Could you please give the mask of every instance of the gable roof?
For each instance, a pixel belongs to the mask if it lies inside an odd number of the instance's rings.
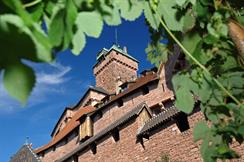
[[[80,106],[80,105],[85,98],[89,92],[90,91],[94,91],[105,95],[106,96],[110,94],[107,92],[107,91],[100,87],[96,87],[90,86],[89,87],[85,93],[76,105],[71,108],[74,109]]]
[[[51,133],[51,137],[53,137],[56,129],[57,129],[58,124],[61,120],[67,111],[68,110],[72,110],[72,108],[68,107],[66,107],[59,118],[54,127]]]
[[[56,129],[57,129],[58,123],[59,123],[66,112],[68,110],[72,110],[78,107],[80,107],[81,102],[82,102],[89,92],[90,91],[92,90],[93,91],[106,95],[106,96],[110,94],[102,88],[101,87],[97,87],[89,86],[88,90],[87,90],[83,96],[75,106],[71,107],[66,107],[65,109],[56,123],[51,133],[52,138],[53,137]]]
[[[22,146],[16,154],[11,157],[10,162],[41,162],[39,158],[37,156],[33,151],[31,147],[27,144],[26,144]]]
[[[88,107],[83,107],[78,110],[72,118],[60,132],[47,144],[41,147],[36,149],[35,152],[37,154],[53,146],[63,139],[65,137],[76,128],[80,125],[79,119],[84,116],[88,113],[94,110],[95,110],[95,108],[91,106],[86,106]]]
[[[81,151],[94,142],[109,134],[112,131],[118,127],[122,125],[139,115],[140,111],[141,112],[145,107],[151,116],[151,112],[150,110],[145,102],[143,102],[138,105],[130,111],[114,122],[112,123],[107,127],[101,131],[96,134],[92,137],[82,143],[77,147],[69,153],[67,154],[63,157],[57,160],[56,162],[62,162],[68,159],[80,151]]]

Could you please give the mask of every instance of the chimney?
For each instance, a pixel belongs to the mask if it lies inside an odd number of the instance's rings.
[[[121,91],[121,87],[120,87],[123,83],[121,78],[119,75],[116,80],[116,95],[120,93]]]
[[[124,45],[123,50],[126,54],[127,52],[127,47],[125,46]]]

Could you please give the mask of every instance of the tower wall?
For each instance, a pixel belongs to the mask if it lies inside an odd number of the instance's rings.
[[[113,50],[108,54],[99,62],[95,65],[93,69],[96,80],[96,87],[101,87],[110,93],[114,93],[116,90],[116,80],[119,76],[123,82],[128,81],[132,79],[137,77],[138,63],[132,59],[114,50]]]

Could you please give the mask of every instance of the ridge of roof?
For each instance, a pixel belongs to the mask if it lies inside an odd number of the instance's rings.
[[[51,133],[51,137],[53,137],[56,129],[58,125],[58,124],[66,112],[67,110],[71,110],[73,109],[69,107],[65,107],[65,108],[58,120],[55,125]]]
[[[60,132],[53,138],[51,140],[49,143],[43,146],[36,149],[35,148],[35,153],[39,153],[53,146],[63,139],[66,136],[72,131],[79,126],[80,122],[78,119],[79,119],[88,113],[96,109],[92,106],[87,106],[85,107],[81,107],[75,114],[72,118]]]
[[[64,156],[56,161],[57,162],[62,162],[68,159],[72,156],[78,152],[82,150],[95,141],[100,139],[119,126],[123,125],[125,123],[131,119],[139,114],[143,108],[146,108],[151,115],[151,112],[148,107],[146,103],[144,102],[143,102],[139,104],[134,108],[130,111],[114,122],[108,126],[104,129],[99,132],[95,135],[88,139],[82,143],[69,153]]]
[[[91,90],[101,93],[105,95],[109,95],[109,93],[107,91],[100,87],[89,86],[89,88],[87,90],[76,105],[71,108],[74,109],[80,106],[80,104],[85,98],[89,91]]]
[[[51,133],[52,138],[53,136],[58,125],[58,124],[64,115],[67,110],[72,110],[78,107],[79,107],[79,106],[82,101],[86,96],[90,90],[92,90],[106,95],[110,95],[109,94],[107,91],[100,87],[89,86],[89,87],[85,93],[76,105],[72,107],[66,107],[56,123]]]

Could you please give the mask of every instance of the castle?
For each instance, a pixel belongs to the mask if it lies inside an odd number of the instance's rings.
[[[170,81],[180,52],[177,48],[167,63],[161,64],[159,68],[155,68],[148,70],[144,70],[139,77],[137,73],[138,67],[138,61],[129,54],[126,48],[121,48],[114,44],[110,49],[103,49],[98,53],[96,63],[93,67],[93,70],[97,85],[89,87],[83,96],[75,106],[66,108],[60,117],[51,134],[52,138],[50,142],[43,146],[34,150],[28,149],[33,153],[32,156],[36,157],[36,161],[49,162],[153,162],[160,160],[161,156],[167,155],[172,160],[184,162],[195,162],[202,161],[200,153],[200,143],[194,143],[193,138],[193,127],[196,122],[200,120],[204,120],[204,116],[196,106],[195,110],[190,114],[186,114],[177,110],[174,104],[174,95]],[[237,146],[237,151],[244,156],[243,150],[243,146]],[[13,157],[10,162],[16,162]]]

